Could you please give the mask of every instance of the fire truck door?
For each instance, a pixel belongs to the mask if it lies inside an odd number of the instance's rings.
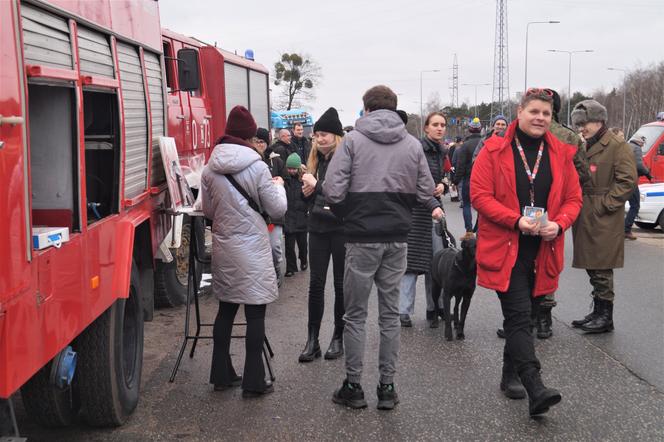
[[[176,51],[182,47],[181,43],[171,39],[163,38],[163,48],[165,59],[167,86],[167,108],[168,130],[169,136],[175,138],[177,147],[179,151],[188,150],[187,143],[190,139],[189,130],[189,121],[190,117],[189,98],[188,93],[179,91],[177,81],[178,76],[177,71],[178,67],[175,57]]]
[[[188,92],[188,97],[190,108],[189,133],[191,150],[190,154],[193,155],[200,153],[206,153],[207,158],[207,151],[211,146],[209,121],[211,118],[211,112],[206,92],[204,86],[203,78],[201,78],[200,85],[198,90]],[[202,77],[203,70],[200,65],[200,55],[199,58],[199,71]],[[196,50],[198,53],[198,48],[193,48],[188,46],[188,48]]]

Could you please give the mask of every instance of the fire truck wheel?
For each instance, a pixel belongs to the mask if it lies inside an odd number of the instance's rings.
[[[51,428],[65,427],[71,424],[78,411],[79,405],[76,395],[74,394],[75,388],[75,383],[63,389],[56,387],[50,380],[53,360],[39,370],[21,389],[22,400],[27,413],[34,420],[41,426]]]
[[[171,263],[166,263],[157,259],[155,269],[155,285],[154,289],[155,297],[155,305],[159,308],[168,308],[182,305],[186,302],[187,290],[187,281],[189,265],[189,248],[191,235],[189,217],[185,216],[183,221],[181,242],[181,246],[177,249],[171,249],[174,259]],[[204,224],[197,222],[196,227],[200,241],[204,241]],[[200,283],[202,277],[201,266],[197,262],[197,275]]]
[[[78,382],[83,416],[89,424],[97,426],[118,426],[123,424],[136,407],[138,402],[142,368],[144,327],[139,274],[136,264],[132,262],[132,268],[129,295],[128,299],[119,299],[98,318],[77,338],[78,364]]]

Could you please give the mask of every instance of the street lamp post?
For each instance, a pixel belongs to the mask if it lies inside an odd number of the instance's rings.
[[[434,69],[432,70],[424,70],[420,71],[420,126],[419,124],[420,130],[420,137],[424,136],[423,135],[423,128],[424,124],[423,119],[423,73],[436,72],[440,72],[440,70],[438,69]]]
[[[465,83],[461,85],[464,86],[469,86],[474,87],[475,93],[475,116],[478,117],[477,104],[477,88],[480,86],[489,86],[492,84],[488,83]]]
[[[532,24],[559,24],[561,21],[534,21],[532,22],[528,22],[526,26],[525,52],[525,64],[524,87],[524,95],[528,87],[527,86],[528,64],[528,44],[529,26]]]
[[[626,125],[626,99],[627,87],[626,80],[627,70],[618,68],[609,67],[608,70],[613,71],[618,71],[623,72],[623,114],[622,129],[626,136],[627,133]]]
[[[572,51],[551,49],[547,52],[564,53],[568,54],[569,58],[568,67],[568,94],[567,125],[570,126],[571,122],[570,118],[571,114],[571,101],[572,97],[571,86],[571,71],[572,55],[576,53],[587,53],[594,52],[594,50],[589,50],[591,49]]]

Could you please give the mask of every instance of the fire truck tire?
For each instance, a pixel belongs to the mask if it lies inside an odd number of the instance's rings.
[[[182,232],[181,245],[179,249],[171,249],[174,258],[172,262],[168,263],[158,260],[156,261],[155,272],[155,285],[154,289],[155,297],[155,305],[159,308],[170,308],[182,305],[186,302],[187,292],[187,277],[189,265],[189,247],[191,235],[190,229],[189,217],[185,216],[183,221]],[[200,230],[198,238],[204,241],[204,225],[198,222],[195,229]],[[201,266],[197,262],[197,269],[198,283],[200,283],[202,277]]]
[[[122,425],[138,405],[142,369],[144,324],[139,272],[136,264],[132,263],[132,268],[129,295],[128,299],[119,299],[98,318],[77,338],[78,364],[78,380],[81,402],[81,412],[86,421],[91,425],[108,427]]]
[[[21,389],[22,400],[26,411],[31,418],[43,427],[52,428],[65,427],[71,424],[78,412],[79,404],[73,389],[75,385],[71,385],[64,389],[61,389],[51,383],[50,378],[53,360],[39,370]]]

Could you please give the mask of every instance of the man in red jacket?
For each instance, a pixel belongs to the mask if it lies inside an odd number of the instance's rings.
[[[519,107],[517,120],[508,127],[504,137],[494,136],[487,140],[474,165],[471,177],[471,201],[479,215],[479,232],[477,244],[478,285],[497,291],[504,317],[505,343],[501,388],[509,398],[520,399],[528,394],[530,415],[535,416],[546,412],[562,398],[558,391],[544,386],[540,376],[540,364],[536,356],[530,327],[531,313],[531,297],[538,297],[555,291],[563,268],[564,248],[564,231],[573,224],[579,213],[582,203],[579,179],[572,160],[577,147],[562,143],[549,130],[552,118],[552,94],[544,89],[529,89],[524,96]]]

